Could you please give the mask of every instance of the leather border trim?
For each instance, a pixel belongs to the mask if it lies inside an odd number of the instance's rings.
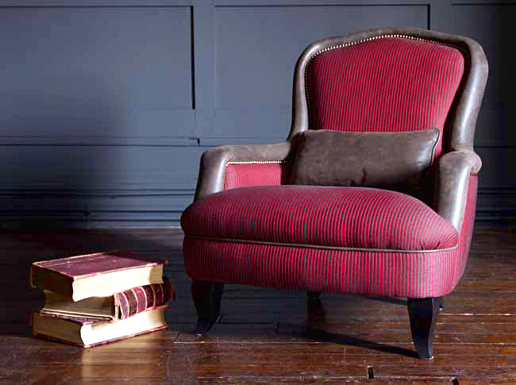
[[[290,141],[286,141],[281,143],[272,144],[233,145],[217,147],[207,150],[202,155],[199,170],[196,192],[194,200],[198,200],[211,194],[224,190],[224,183],[226,171],[228,164],[279,164],[288,163],[291,155],[292,145]]]
[[[409,250],[387,249],[364,248],[342,247],[327,246],[306,244],[289,243],[258,241],[225,238],[221,238],[202,236],[185,235],[185,238],[204,240],[218,242],[246,243],[249,244],[261,244],[266,245],[290,247],[306,248],[343,251],[375,252],[383,253],[381,252],[404,253],[410,254],[427,253],[432,253],[449,251],[457,249],[458,245],[449,248],[426,250]]]
[[[436,142],[435,142],[432,150],[432,154],[430,164],[431,166],[434,165],[435,160],[436,150],[438,145],[441,140],[442,136],[442,132],[441,131],[437,129],[438,131],[438,136]],[[432,128],[430,129],[435,129],[433,128]]]
[[[437,161],[433,207],[436,212],[442,217],[451,222],[456,229],[460,232],[464,216],[470,179],[471,175],[475,175],[474,171],[481,159],[474,152],[466,150],[461,151],[453,151],[445,154]]]

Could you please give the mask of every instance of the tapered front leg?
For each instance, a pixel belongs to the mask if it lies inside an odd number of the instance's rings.
[[[221,302],[223,287],[224,284],[204,281],[194,280],[192,282],[192,295],[198,316],[197,326],[193,333],[200,335],[206,334],[217,320],[220,313]]]
[[[413,340],[420,359],[433,359],[433,336],[437,318],[440,310],[441,298],[424,298],[422,299],[408,298],[407,302]]]

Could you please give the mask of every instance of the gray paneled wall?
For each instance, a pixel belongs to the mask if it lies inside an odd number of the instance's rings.
[[[515,126],[514,92],[516,79],[510,69],[514,68],[512,21],[516,18],[516,1],[462,0],[183,0],[0,0],[0,182],[0,224],[11,226],[26,222],[78,226],[145,225],[176,225],[181,212],[192,200],[200,154],[211,146],[232,143],[284,141],[290,126],[292,79],[295,60],[306,45],[319,38],[381,26],[415,26],[475,37],[484,47],[491,65],[491,76],[477,131],[476,148],[484,160],[479,197],[479,219],[516,218],[516,178],[509,165],[516,162],[516,134],[508,128]]]

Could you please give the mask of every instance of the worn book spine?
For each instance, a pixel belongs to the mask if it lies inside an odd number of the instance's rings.
[[[175,299],[175,293],[170,282],[167,278],[163,278],[163,284],[153,284],[144,286],[136,287],[126,291],[114,294],[114,298],[115,304],[119,309],[118,319],[125,319],[143,311],[149,310],[164,306],[171,299]]]
[[[109,338],[99,342],[90,344],[81,343],[47,334],[48,333],[34,329],[34,318],[38,316],[63,319],[76,324],[81,327],[98,323],[105,323],[106,321],[97,320],[87,317],[75,316],[67,315],[47,314],[34,309],[32,312],[32,316],[30,320],[30,325],[32,329],[33,335],[37,335],[51,341],[56,341],[65,343],[84,348],[88,348],[98,346],[144,334],[168,328],[167,323],[150,328],[132,333],[130,333],[114,338]],[[82,332],[78,331],[79,335]]]

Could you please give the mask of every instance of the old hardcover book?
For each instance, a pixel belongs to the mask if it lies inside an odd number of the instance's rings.
[[[93,297],[74,302],[70,297],[61,295],[50,291],[44,291],[46,299],[44,307],[39,312],[46,314],[65,315],[115,321],[122,320],[141,312],[165,306],[170,299],[175,299],[175,292],[169,280],[165,277],[162,284],[156,284],[137,287],[118,293],[108,297]]]
[[[142,312],[126,319],[114,322],[94,320],[90,318],[74,317],[69,316],[44,314],[38,311],[34,311],[32,321],[32,329],[34,335],[41,335],[80,346],[86,348],[95,346],[162,329],[166,328],[167,326],[164,316],[164,308],[161,308]]]
[[[125,252],[111,251],[36,262],[32,264],[30,274],[30,282],[32,286],[44,290],[51,291],[66,296],[71,297],[74,302],[91,297],[107,297],[119,292],[125,291],[135,287],[163,283],[163,261],[157,262],[149,261]]]

